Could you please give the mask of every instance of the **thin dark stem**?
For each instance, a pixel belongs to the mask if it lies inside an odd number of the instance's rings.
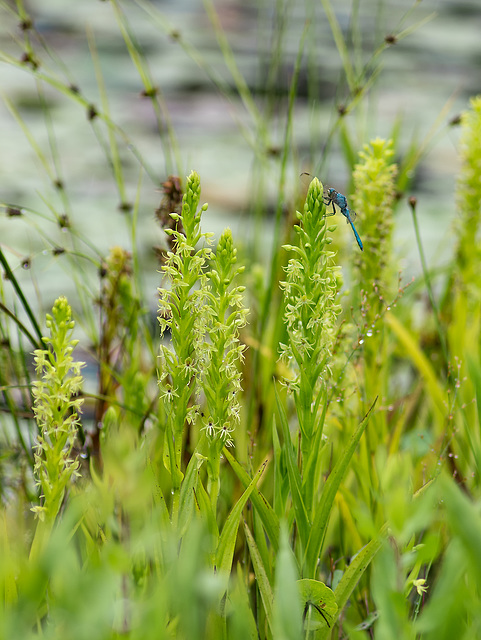
[[[426,283],[426,287],[431,305],[440,342],[446,366],[447,368],[449,363],[448,351],[445,337],[440,322],[438,309],[433,294],[429,272],[422,244],[417,217],[416,208],[417,200],[412,196],[409,200],[409,204],[411,208],[413,222],[424,278]]]

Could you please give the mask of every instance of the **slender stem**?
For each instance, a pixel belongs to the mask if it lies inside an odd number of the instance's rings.
[[[424,277],[429,298],[431,305],[440,342],[446,366],[448,367],[449,361],[447,346],[445,337],[440,322],[438,309],[433,294],[429,272],[427,264],[421,239],[417,217],[416,208],[417,201],[415,197],[411,197],[409,200],[409,204],[411,208],[413,223]]]

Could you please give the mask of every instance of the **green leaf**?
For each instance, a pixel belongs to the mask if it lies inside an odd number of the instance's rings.
[[[326,400],[323,406],[321,414],[315,425],[314,430],[315,434],[309,456],[305,464],[305,469],[303,475],[303,493],[307,506],[312,509],[314,502],[313,494],[316,487],[320,486],[320,480],[323,469],[323,457],[321,454],[323,428],[327,411],[328,403]],[[316,402],[313,414],[317,415],[319,403],[323,394],[319,393]]]
[[[338,606],[338,610],[334,617],[333,624],[346,604],[361,577],[382,545],[388,530],[387,524],[382,527],[378,536],[372,540],[352,558],[351,562],[344,573],[337,587],[334,592],[335,600]]]
[[[297,584],[299,573],[298,566],[289,542],[287,527],[283,522],[280,538],[280,549],[277,557],[276,566],[275,592],[273,614],[274,638],[281,640],[300,640],[304,637],[302,631],[302,612],[301,601]]]
[[[167,545],[166,538],[171,528],[171,520],[162,489],[158,481],[151,458],[149,456],[147,459],[146,475],[151,485],[152,497],[155,507],[154,512],[157,512],[160,525],[159,529],[161,538],[165,547],[166,543]]]
[[[310,579],[302,579],[297,582],[299,589],[303,606],[305,620],[309,620],[308,630],[332,626],[332,622],[338,610],[338,606],[336,602],[334,592],[322,582]]]
[[[478,424],[477,428],[478,434],[481,423],[481,367],[479,361],[468,353],[467,358],[468,371],[475,389],[476,400],[475,404],[477,412]],[[471,429],[467,424],[465,430],[466,437],[473,454],[477,470],[478,477],[481,477],[481,449],[479,443],[479,437],[475,437],[476,431],[475,429]]]
[[[253,509],[252,519],[253,521],[253,533],[257,546],[259,552],[269,580],[272,581],[273,573],[271,563],[272,554],[270,552],[270,547],[268,544],[268,539],[266,535],[265,530],[260,517],[257,511]]]
[[[443,502],[447,512],[449,525],[455,534],[461,541],[465,552],[469,560],[471,571],[476,572],[476,580],[478,585],[481,584],[481,556],[480,552],[481,534],[481,517],[479,513],[479,506],[470,501],[466,495],[462,493],[453,480],[445,475],[440,478],[440,494],[443,498]]]
[[[277,552],[279,547],[279,521],[276,514],[259,489],[255,487],[250,497],[253,507],[255,508],[261,519],[274,551]],[[251,479],[248,474],[232,455],[228,449],[224,446],[223,453],[233,470],[245,489],[249,484]]]
[[[191,518],[194,510],[194,493],[197,487],[198,477],[198,472],[203,460],[194,453],[191,457],[187,467],[180,491],[178,519],[180,536],[182,537],[190,523]]]
[[[209,533],[212,539],[212,564],[214,565],[215,560],[214,553],[218,543],[219,537],[219,533],[215,515],[212,506],[210,498],[200,478],[199,479],[194,488],[194,493],[197,509],[200,517],[206,522]]]
[[[225,588],[227,588],[227,583],[231,569],[240,517],[245,506],[256,485],[267,465],[267,461],[265,461],[260,468],[248,486],[231,511],[226,521],[220,537],[216,553],[216,569],[223,577],[225,581]]]
[[[259,550],[247,524],[244,522],[244,528],[246,539],[249,549],[250,555],[256,578],[256,583],[260,593],[264,607],[268,624],[272,632],[273,614],[273,593]]]
[[[232,612],[229,612],[228,637],[233,639],[252,640],[258,640],[259,638],[257,627],[253,614],[246,585],[246,580],[240,563],[238,562],[236,579],[232,590],[230,594],[230,600],[232,607]]]
[[[304,567],[308,575],[315,575],[319,555],[322,547],[333,503],[337,492],[346,472],[361,437],[366,427],[372,411],[377,401],[376,398],[351,439],[348,445],[329,476],[324,486],[321,497],[312,526],[305,555]]]
[[[305,550],[311,527],[304,504],[301,489],[301,480],[298,467],[297,467],[294,449],[292,445],[290,432],[286,414],[281,402],[276,388],[274,387],[277,405],[284,441],[284,450],[286,453],[286,457],[291,494],[299,533],[303,547]]]
[[[273,419],[272,430],[273,455],[274,461],[274,509],[277,515],[281,517],[285,514],[288,494],[288,480],[285,473],[285,456],[282,451],[282,448],[275,421]]]

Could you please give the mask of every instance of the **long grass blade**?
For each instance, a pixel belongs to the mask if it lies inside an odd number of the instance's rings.
[[[336,464],[333,470],[329,476],[322,491],[321,499],[314,518],[306,550],[304,563],[305,571],[305,575],[314,578],[318,560],[321,550],[334,501],[336,494],[348,468],[352,457],[356,449],[360,439],[366,428],[373,410],[377,402],[376,398],[353,435],[343,454]]]
[[[304,550],[307,543],[311,526],[304,502],[302,492],[302,482],[296,460],[294,449],[292,445],[290,432],[286,414],[284,408],[281,404],[277,389],[275,389],[277,407],[284,441],[284,449],[286,456],[290,489],[296,518],[297,526]]]
[[[220,574],[224,580],[226,586],[231,569],[236,539],[241,515],[244,508],[255,487],[266,467],[267,463],[266,461],[260,468],[242,495],[232,509],[223,527],[216,552],[216,569]]]
[[[279,541],[279,520],[276,514],[266,499],[256,486],[251,494],[250,498],[253,505],[260,517],[274,551],[278,551]],[[244,487],[246,488],[251,484],[251,479],[248,474],[243,468],[235,459],[227,448],[224,448],[223,453],[232,468]]]

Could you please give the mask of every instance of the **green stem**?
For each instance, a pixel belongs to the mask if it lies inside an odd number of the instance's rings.
[[[433,312],[434,318],[446,366],[448,368],[449,360],[447,346],[445,336],[442,329],[439,317],[439,314],[432,290],[431,282],[426,260],[421,239],[417,217],[416,208],[416,198],[410,198],[409,202],[411,209],[413,222],[417,244],[422,266],[423,273],[429,298]]]

